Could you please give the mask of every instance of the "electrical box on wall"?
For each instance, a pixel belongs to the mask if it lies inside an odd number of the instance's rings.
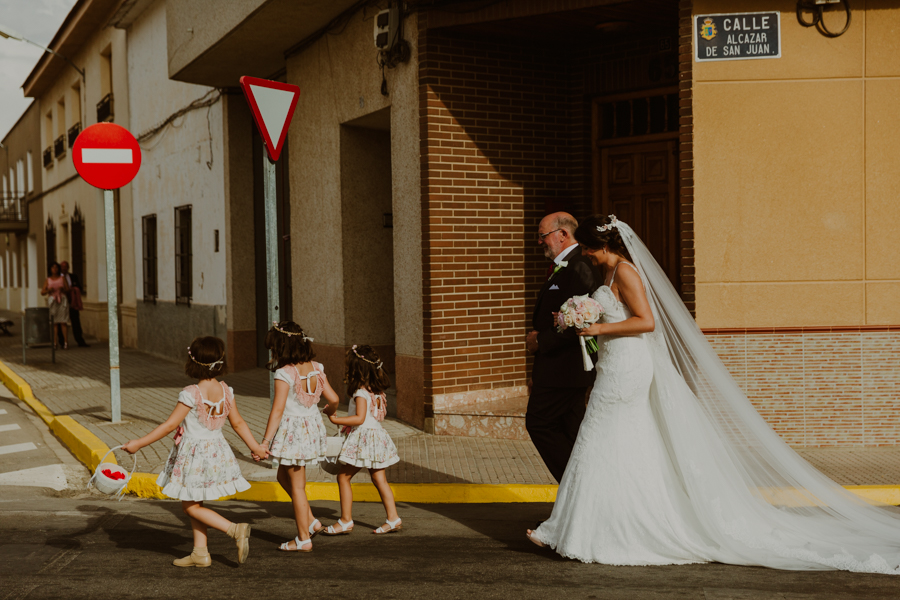
[[[374,20],[374,42],[376,48],[387,51],[391,50],[400,38],[400,21],[399,8],[395,5],[388,9],[378,12]]]

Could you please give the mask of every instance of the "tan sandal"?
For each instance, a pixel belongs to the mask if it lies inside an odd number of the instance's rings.
[[[347,535],[351,533],[353,529],[354,522],[351,519],[348,523],[344,523],[341,519],[338,519],[337,523],[326,528],[318,530],[323,535],[332,536],[343,535]],[[335,528],[338,524],[341,528],[339,531]]]
[[[526,534],[527,538],[533,543],[537,546],[543,548],[548,545],[539,540],[533,535],[536,531],[528,529]]]
[[[398,532],[402,530],[402,522],[400,518],[399,518],[394,521],[386,520],[386,525],[389,525],[390,527],[381,526],[372,532],[375,534],[382,534],[393,533]]]
[[[238,564],[244,564],[249,554],[249,541],[251,530],[251,526],[246,523],[242,523],[238,524],[232,523],[226,534],[234,539],[238,550]]]
[[[295,548],[292,549],[289,547],[290,541],[281,544],[278,549],[279,551],[290,552],[312,552],[312,539],[300,540],[298,535],[293,540],[295,544]],[[309,546],[308,550],[303,548],[308,545]]]

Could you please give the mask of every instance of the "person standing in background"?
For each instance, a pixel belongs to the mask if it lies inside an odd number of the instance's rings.
[[[82,297],[82,285],[77,274],[69,272],[69,265],[67,261],[60,262],[61,273],[66,280],[69,290],[68,296],[69,304],[69,315],[71,323],[73,336],[76,342],[79,347],[90,347],[85,341],[80,320],[80,312],[83,308]]]

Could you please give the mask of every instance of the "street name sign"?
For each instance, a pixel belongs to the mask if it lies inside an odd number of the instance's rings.
[[[117,189],[131,182],[138,172],[141,164],[141,150],[134,136],[127,129],[112,123],[98,123],[87,128],[79,134],[73,147],[73,162],[77,172],[89,184],[100,189],[109,190]]]
[[[287,133],[300,92],[299,86],[246,76],[242,76],[240,80],[240,84],[253,114],[257,126],[264,141],[269,158],[272,162],[276,162],[280,156]]]
[[[781,58],[780,12],[762,12],[694,15],[694,34],[695,62],[776,58]]]

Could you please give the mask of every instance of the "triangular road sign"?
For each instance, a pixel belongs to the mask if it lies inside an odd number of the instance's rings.
[[[241,86],[253,114],[256,124],[265,143],[268,155],[271,161],[276,162],[280,155],[300,92],[298,86],[243,75],[240,79]]]

